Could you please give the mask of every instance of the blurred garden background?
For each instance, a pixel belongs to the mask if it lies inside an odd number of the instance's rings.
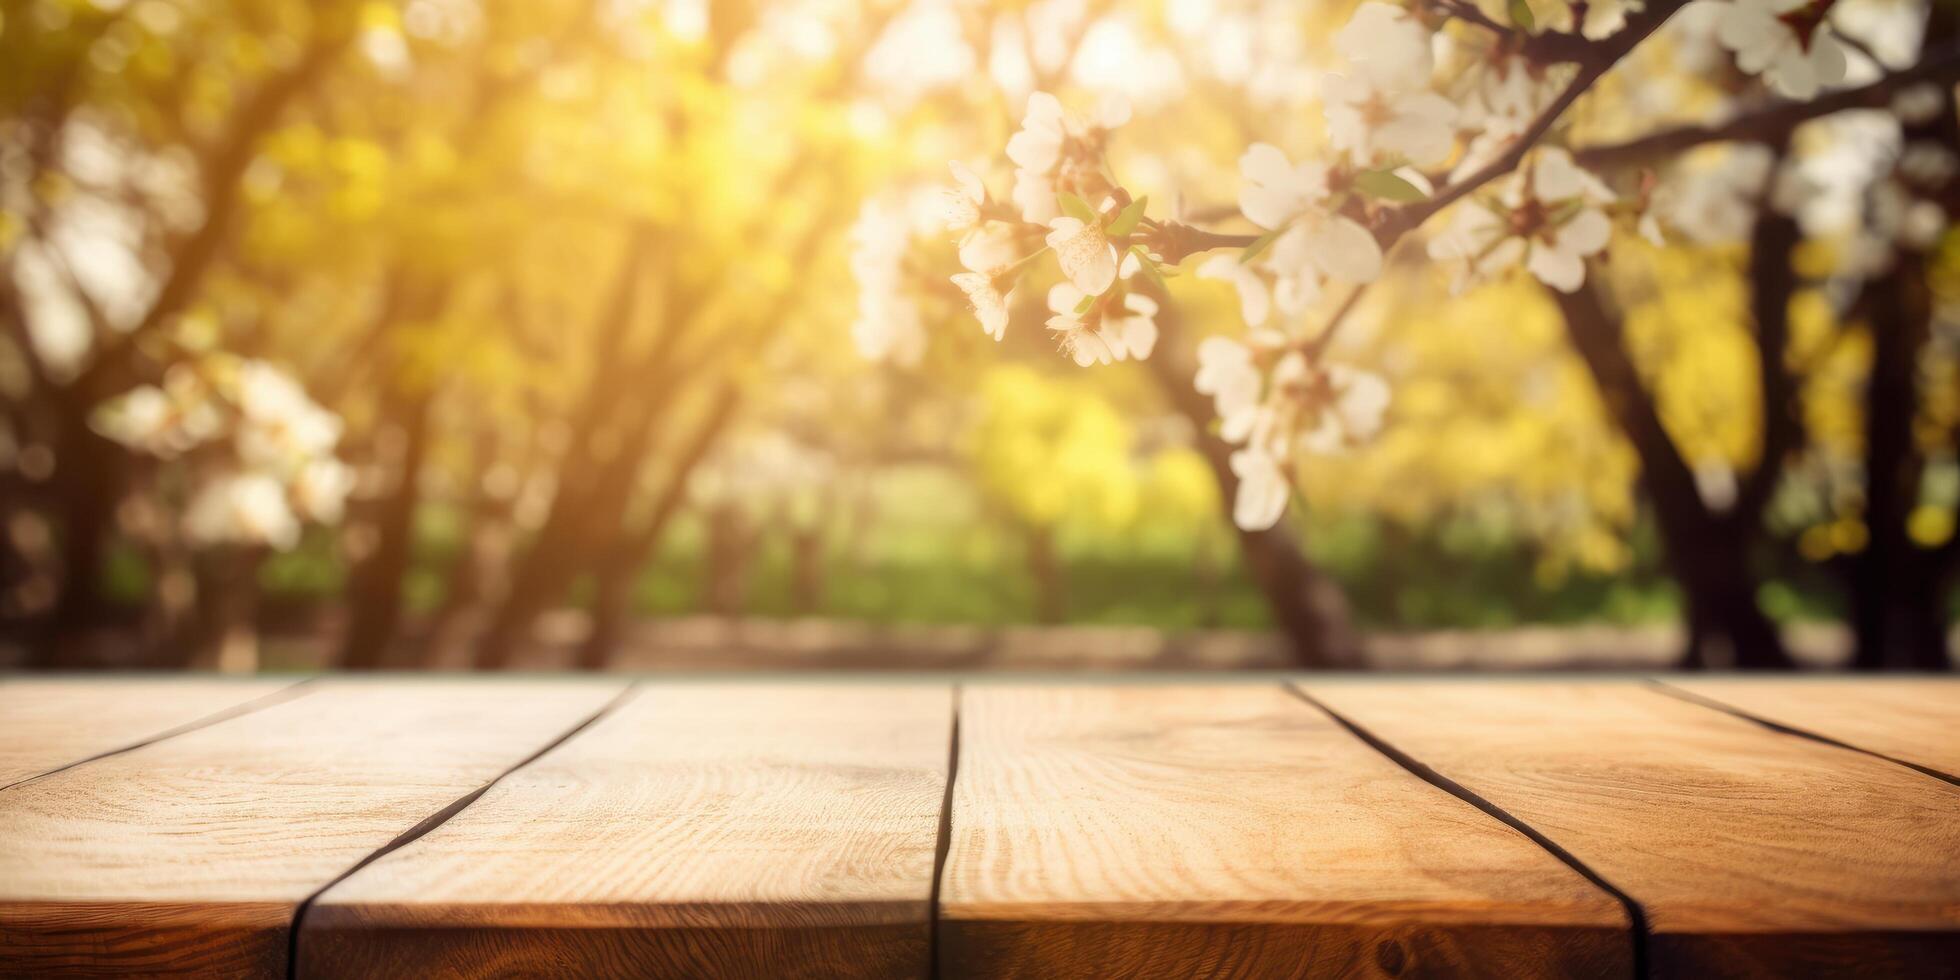
[[[1908,150],[1960,148],[1953,98],[1960,13],[1944,0],[1841,0],[1821,6],[1852,51],[1833,113],[1765,89],[1684,9],[1580,102],[1553,136],[1662,218],[1661,243],[1621,233],[1592,275],[1614,295],[1610,351],[1529,275],[1459,291],[1420,248],[1398,251],[1336,344],[1343,358],[1387,378],[1394,395],[1377,439],[1301,468],[1295,505],[1273,530],[1239,531],[1210,402],[1191,387],[1201,338],[1244,330],[1234,285],[1192,271],[1170,278],[1154,357],[1084,370],[1058,357],[1038,315],[992,340],[945,281],[954,244],[926,218],[958,159],[1005,193],[1001,151],[1037,90],[1083,106],[1119,94],[1134,108],[1109,157],[1165,216],[1236,231],[1241,153],[1259,141],[1308,157],[1327,142],[1317,104],[1352,4],[1252,0],[3,0],[0,45],[0,663],[39,668],[1097,668],[1844,666],[1947,669],[1960,597],[1960,283],[1944,188]],[[917,225],[918,301],[898,313],[863,301],[866,238],[880,218]],[[1445,38],[1481,36],[1468,10],[1520,34],[1582,37],[1586,5],[1414,3]],[[1641,137],[1767,118],[1725,138],[1648,147]],[[910,332],[862,350],[866,316],[904,316]],[[1907,185],[1936,218],[1886,196]]]

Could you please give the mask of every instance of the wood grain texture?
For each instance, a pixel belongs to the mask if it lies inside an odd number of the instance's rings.
[[[452,820],[328,890],[306,915],[299,941],[299,972],[306,977],[414,977],[461,974],[637,975],[681,977],[922,976],[928,964],[931,876],[950,748],[953,691],[947,686],[718,685],[675,684],[643,687],[630,701],[564,745],[507,778]]]
[[[1952,775],[1960,775],[1960,679],[1935,677],[1847,679],[1668,678],[1666,684],[1768,720]]]
[[[1633,683],[1323,683],[1304,684],[1311,694],[1337,712],[1544,833],[1642,904],[1651,920],[1651,965],[1658,976],[1948,976],[1960,960],[1960,789],[1884,760],[1777,732]]]
[[[1252,977],[1322,975],[1629,975],[1631,968],[1630,926],[1620,905],[1525,837],[1402,769],[1278,686],[1162,687],[967,687],[961,704],[961,759],[955,786],[951,844],[942,884],[941,967],[946,976]]]
[[[11,679],[0,682],[0,787],[158,736],[239,707],[292,686],[292,681],[183,679]]]
[[[596,711],[620,690],[622,683],[326,682],[301,697],[0,791],[0,976],[27,976],[181,972],[214,975],[279,975],[287,969],[289,924],[297,903],[418,822],[511,767]]]

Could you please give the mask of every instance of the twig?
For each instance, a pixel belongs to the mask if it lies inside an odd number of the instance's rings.
[[[1504,37],[1511,37],[1515,35],[1513,28],[1496,22],[1472,5],[1454,0],[1427,0],[1428,5],[1449,17],[1492,32]]]
[[[1310,361],[1317,361],[1323,355],[1341,326],[1346,322],[1366,291],[1366,284],[1360,284],[1351,290],[1340,306],[1335,310],[1322,330],[1310,341],[1301,348]]]

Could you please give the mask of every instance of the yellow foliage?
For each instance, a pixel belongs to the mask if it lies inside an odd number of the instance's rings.
[[[1547,556],[1543,574],[1558,575],[1569,565],[1596,570],[1616,570],[1629,558],[1622,538],[1634,515],[1633,483],[1638,463],[1607,420],[1589,376],[1565,346],[1561,321],[1536,285],[1516,280],[1496,283],[1451,299],[1413,288],[1398,308],[1384,312],[1366,350],[1345,354],[1361,363],[1389,367],[1394,394],[1385,431],[1375,443],[1340,457],[1309,458],[1302,466],[1303,491],[1313,508],[1375,513],[1416,526],[1454,515],[1475,514],[1496,520],[1541,542]]]
[[[987,369],[980,386],[981,412],[974,434],[973,456],[981,485],[988,497],[1019,520],[1033,526],[1052,527],[1065,520],[1103,527],[1124,525],[1136,517],[1141,485],[1131,457],[1133,435],[1126,418],[1106,401],[1077,385],[1059,382],[1028,367],[1011,365]]]

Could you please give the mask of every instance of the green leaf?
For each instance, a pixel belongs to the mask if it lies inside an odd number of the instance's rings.
[[[1426,197],[1425,193],[1414,184],[1389,170],[1372,170],[1357,174],[1353,185],[1362,192],[1373,198],[1404,203],[1419,201]]]
[[[1130,250],[1137,258],[1142,269],[1159,289],[1168,291],[1168,285],[1164,272],[1156,261],[1151,258],[1141,245],[1133,245]]]
[[[1060,192],[1057,198],[1059,206],[1064,214],[1077,219],[1086,224],[1096,224],[1096,214],[1094,209],[1083,199],[1077,195],[1067,192]]]
[[[1109,237],[1117,238],[1129,235],[1134,231],[1143,216],[1148,197],[1146,196],[1135,200],[1120,212],[1105,231]]]
[[[1527,0],[1508,0],[1507,13],[1512,24],[1526,31],[1532,31],[1535,27],[1535,17]]]
[[[1072,311],[1072,315],[1079,317],[1088,312],[1093,305],[1097,297],[1093,296],[1085,296],[1076,306]]]
[[[1239,263],[1248,264],[1266,250],[1281,234],[1281,230],[1272,230],[1260,236],[1243,250],[1239,257]]]

